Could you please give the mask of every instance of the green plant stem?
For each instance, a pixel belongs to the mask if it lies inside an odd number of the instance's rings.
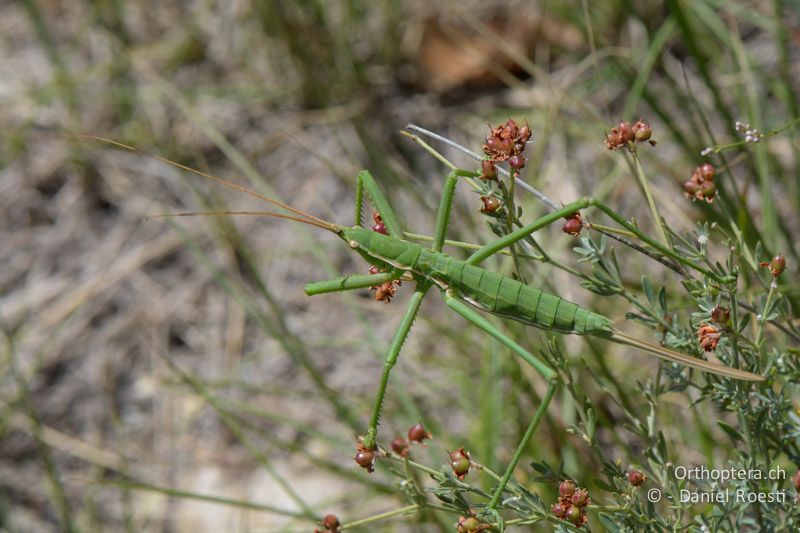
[[[771,302],[777,285],[777,283],[774,279],[771,284],[763,310],[758,321],[757,333],[756,334],[755,343],[759,350],[761,350],[762,343],[763,327],[767,320]]]
[[[645,175],[637,151],[631,151],[634,162],[635,175],[646,199],[661,239],[664,245],[668,247],[670,245],[667,234],[663,226],[662,220],[650,190],[649,183]]]
[[[515,204],[514,200],[515,192],[515,186],[517,173],[514,171],[509,179],[509,185],[505,200],[506,202],[506,229],[510,234],[514,229],[514,222],[517,221]],[[509,248],[511,253],[518,278],[524,283],[526,282],[521,269],[521,266],[517,252],[517,242],[511,244]]]
[[[438,480],[442,478],[441,472],[439,472],[426,466],[411,460],[407,460],[407,464],[415,469],[425,473],[429,475]]]
[[[490,501],[486,508],[496,510],[506,486],[513,472],[520,460],[524,451],[533,435],[545,412],[557,388],[557,381],[549,383],[547,391],[538,408],[526,432],[520,442],[499,484],[496,488]]]
[[[781,127],[771,130],[768,132],[761,134],[761,140],[777,135],[788,129],[800,123],[800,117],[797,117]],[[717,145],[710,147],[715,154],[731,148],[741,147],[747,145],[747,141],[744,140],[721,145]]]
[[[628,231],[599,224],[592,222],[589,227],[596,230],[617,235],[623,235],[629,237],[637,237],[633,233]]]
[[[359,520],[343,524],[340,526],[340,530],[344,530],[363,526],[375,522],[403,514],[408,514],[419,511],[422,507],[418,504],[414,504],[405,507],[372,516]]]
[[[291,510],[253,502],[199,493],[166,487],[157,486],[137,481],[125,480],[102,479],[95,482],[105,485],[113,485],[123,488],[157,493],[167,496],[171,496],[235,507],[266,512],[278,515],[297,518],[310,518],[304,512]]]
[[[481,465],[480,470],[488,475],[494,479],[495,481],[500,482],[502,481],[502,476],[487,467],[483,465]]]

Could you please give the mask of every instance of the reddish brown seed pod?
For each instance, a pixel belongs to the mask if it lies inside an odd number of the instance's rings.
[[[500,140],[499,146],[499,150],[506,159],[513,151],[514,147],[514,143],[513,139],[509,138],[504,138]]]
[[[571,497],[575,493],[576,489],[576,485],[574,481],[570,480],[565,480],[560,483],[559,488],[559,492],[562,497]]]
[[[637,487],[641,486],[647,479],[647,476],[642,472],[638,470],[634,469],[630,469],[627,473],[627,477],[628,481],[632,486]]]
[[[474,533],[481,530],[481,524],[479,520],[473,516],[458,516],[458,526],[455,530],[459,533]]]
[[[402,457],[408,457],[410,451],[409,446],[406,440],[401,437],[396,437],[390,444],[391,449],[398,455]]]
[[[375,451],[364,448],[360,450],[357,449],[357,453],[354,457],[355,462],[361,467],[365,469],[370,473],[374,472]]]
[[[378,286],[371,287],[370,290],[375,290],[375,301],[383,301],[388,304],[394,296],[397,290],[395,286],[395,282],[387,281]]]
[[[338,533],[338,529],[340,525],[340,523],[337,516],[333,514],[327,514],[323,519],[322,524],[325,528],[327,532],[332,533]]]
[[[493,160],[483,160],[481,163],[481,173],[480,179],[487,180],[497,180],[497,173],[496,166]]]
[[[624,145],[618,128],[614,127],[606,136],[606,147],[610,150],[616,150]]]
[[[716,193],[716,185],[711,181],[705,181],[701,183],[700,188],[699,194],[707,203],[712,203]]]
[[[698,181],[694,179],[688,179],[683,185],[684,190],[688,198],[689,197],[693,197],[697,194],[700,189],[700,185]]]
[[[426,431],[424,427],[421,423],[417,423],[411,427],[408,431],[408,437],[409,441],[418,443],[422,444],[424,439],[431,439],[432,435],[430,432]]]
[[[571,501],[572,505],[579,507],[583,507],[587,506],[590,502],[587,489],[579,489],[573,495]]]
[[[485,153],[490,156],[496,153],[498,153],[500,144],[500,139],[493,137],[487,137],[485,141],[484,150]]]
[[[502,202],[497,198],[493,196],[481,196],[480,198],[484,204],[482,208],[481,207],[481,212],[486,213],[494,213],[502,206]]]
[[[725,308],[718,305],[710,312],[712,321],[716,323],[725,325],[729,323],[730,319],[731,311],[729,308]]]
[[[785,259],[783,255],[779,254],[772,259],[769,264],[771,274],[775,277],[779,276],[785,269],[786,263]]]
[[[510,138],[516,138],[519,134],[519,128],[516,122],[512,119],[508,119],[508,120],[505,126],[505,131],[509,139]]]
[[[722,334],[717,327],[710,324],[701,324],[697,333],[700,345],[704,351],[709,352],[714,351],[717,347]]]
[[[632,125],[627,121],[620,121],[618,125],[618,129],[621,142],[626,143],[631,142],[635,140],[635,136]]]
[[[716,170],[714,166],[709,163],[705,163],[699,167],[698,166],[699,173],[704,180],[710,181],[714,178]]]
[[[566,519],[567,512],[570,506],[563,503],[559,501],[551,506],[551,510],[554,516],[560,519]]]
[[[382,234],[387,235],[388,233],[380,215],[376,212],[373,212],[373,219],[375,223],[372,227],[372,230],[378,233]]]
[[[517,138],[523,145],[529,141],[532,136],[532,132],[530,128],[526,122],[526,125],[521,127]]]
[[[645,123],[641,119],[632,126],[634,137],[637,142],[641,142],[648,141],[652,134],[652,130],[649,124]]]
[[[581,216],[578,212],[566,218],[566,221],[563,226],[562,229],[563,232],[573,236],[579,235],[582,229],[583,225]]]
[[[574,524],[578,525],[582,523],[583,513],[581,508],[574,506],[570,506],[567,511],[565,518]]]
[[[513,168],[518,170],[524,167],[526,161],[524,157],[518,154],[514,154],[508,159],[509,165]]]
[[[356,445],[356,452],[354,459],[357,464],[371,473],[374,471],[374,463],[376,456],[376,446],[368,447],[363,443],[363,437],[358,437],[358,441]]]
[[[465,451],[464,447],[449,453],[450,465],[458,480],[462,480],[469,472],[471,465],[470,457],[469,453]]]

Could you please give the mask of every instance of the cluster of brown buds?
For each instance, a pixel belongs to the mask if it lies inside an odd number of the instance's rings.
[[[486,138],[484,146],[484,152],[489,158],[483,161],[481,167],[482,172],[481,179],[490,180],[497,179],[496,162],[507,161],[514,171],[518,171],[524,167],[526,161],[522,153],[531,137],[532,133],[528,125],[519,127],[513,119],[509,119],[506,123],[495,127],[490,127],[490,133]]]
[[[562,227],[562,231],[572,236],[576,236],[580,234],[583,226],[582,218],[579,212],[577,212],[572,214],[565,217],[566,221]]]
[[[470,511],[470,516],[459,516],[457,527],[457,533],[477,533],[481,531],[488,530],[492,528],[491,524],[482,523],[477,517],[474,511]]]
[[[703,200],[709,203],[713,202],[716,192],[716,186],[713,181],[716,170],[714,166],[708,163],[705,163],[695,169],[690,179],[686,181],[683,185],[686,197],[695,200]]]
[[[768,262],[761,262],[760,265],[762,267],[770,268],[770,272],[773,278],[777,278],[785,269],[786,263],[785,259],[783,255],[779,254],[774,257]]]
[[[610,132],[606,135],[605,143],[609,150],[617,150],[623,148],[627,148],[632,151],[635,147],[636,143],[646,142],[655,147],[655,141],[651,140],[652,130],[649,124],[640,119],[632,125],[627,121],[620,121],[617,126],[612,128]]]
[[[587,489],[578,489],[573,480],[564,480],[559,486],[560,499],[551,508],[552,512],[557,518],[571,522],[575,527],[580,527],[588,522],[586,514],[586,508],[591,502]]]
[[[722,330],[711,324],[702,323],[699,328],[697,334],[700,345],[704,351],[709,352],[715,351],[722,335]]]
[[[354,457],[355,462],[361,467],[365,469],[371,474],[374,470],[374,464],[377,453],[377,447],[375,446],[370,448],[365,445],[362,437],[359,437],[356,447],[356,453]]]
[[[315,529],[315,533],[339,533],[339,529],[340,523],[336,515],[332,514],[328,514],[323,518],[322,525],[325,529],[321,532],[319,529]]]
[[[647,475],[638,470],[632,468],[627,471],[627,477],[628,481],[632,486],[637,488],[644,484],[647,479]]]
[[[469,472],[472,465],[469,452],[465,451],[464,447],[461,448],[449,454],[450,465],[458,480],[463,480]]]
[[[388,304],[396,293],[398,287],[402,285],[401,280],[390,280],[379,285],[370,287],[370,291],[375,291],[375,301],[383,301]],[[372,265],[369,270],[369,274],[376,274],[382,272],[377,266]]]

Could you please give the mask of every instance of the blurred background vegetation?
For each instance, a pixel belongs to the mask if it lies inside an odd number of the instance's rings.
[[[737,119],[766,132],[800,116],[800,7],[794,0],[583,1],[262,0],[221,2],[20,0],[0,3],[0,318],[4,336],[0,362],[0,528],[11,531],[99,530],[160,531],[312,531],[313,521],[329,511],[350,520],[403,506],[401,492],[381,468],[370,477],[351,461],[356,434],[364,429],[386,349],[409,291],[402,289],[391,306],[374,302],[368,291],[306,298],[303,283],[368,269],[334,238],[284,221],[250,218],[142,219],[171,211],[263,208],[257,202],[144,156],[73,136],[89,133],[117,140],[247,185],[340,224],[352,221],[356,172],[366,167],[375,174],[410,230],[430,235],[445,169],[400,132],[408,122],[424,126],[479,152],[490,123],[527,120],[534,133],[523,178],[561,203],[594,195],[653,230],[625,159],[604,148],[604,132],[621,119],[648,119],[659,144],[641,155],[662,214],[676,231],[691,230],[697,220],[736,221],[751,246],[761,240],[765,259],[781,251],[787,256],[786,293],[796,300],[800,198],[797,132],[792,128],[756,148],[726,152],[719,202],[692,205],[681,191],[706,146],[735,141]],[[431,299],[426,302],[392,379],[381,427],[385,440],[422,420],[437,438],[417,458],[437,469],[449,451],[465,445],[481,462],[500,469],[528,422],[545,386],[499,347]],[[637,460],[638,444],[621,429],[614,399],[589,376],[598,373],[636,402],[637,381],[651,377],[658,364],[643,355],[568,337],[564,349],[576,362],[578,384],[599,410],[598,436],[624,466]],[[557,400],[516,478],[552,503],[557,488],[532,482],[531,460],[561,463],[572,476],[590,478],[600,467],[565,429],[577,416],[571,402]],[[666,406],[656,416],[682,463],[725,461],[712,406]],[[529,282],[612,317],[625,329],[651,339],[650,331],[624,321],[625,305],[584,291],[566,274],[532,264],[525,272]],[[449,237],[482,244],[493,237],[478,213],[479,198],[460,190]],[[644,270],[670,291],[672,309],[686,315],[674,276],[658,264],[621,256],[634,291]],[[450,530],[455,519],[425,516],[370,526],[365,530]],[[539,239],[548,252],[575,265],[574,241],[553,227]],[[528,346],[538,350],[546,337],[535,329],[505,326]],[[524,193],[518,200],[528,221],[545,209]],[[441,147],[459,165],[473,168],[475,162]],[[510,272],[511,264],[497,260],[490,267]]]

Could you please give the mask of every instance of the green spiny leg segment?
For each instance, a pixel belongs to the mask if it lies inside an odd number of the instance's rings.
[[[502,332],[478,312],[471,306],[455,296],[451,291],[447,291],[444,298],[446,305],[487,333],[499,341],[504,344],[518,355],[549,381],[553,381],[558,379],[558,374],[551,368],[513,340]]]
[[[455,171],[450,173],[446,179],[442,194],[439,208],[437,214],[432,251],[437,252],[441,252],[444,242],[447,228],[451,214],[452,203],[458,176]]]
[[[495,489],[491,499],[487,506],[488,511],[496,509],[501,499],[506,486],[521,458],[550,403],[558,385],[556,381],[550,381],[547,391],[532,419],[523,437],[520,441],[510,462],[501,480]]]
[[[403,344],[409,332],[424,297],[431,285],[428,281],[418,283],[403,317],[396,331],[385,360],[381,381],[374,405],[368,430],[363,442],[364,446],[368,449],[375,449],[380,414],[391,370],[396,362]]]
[[[474,178],[480,175],[472,171],[456,168],[451,171],[446,178],[437,215],[433,244],[431,250],[436,252],[440,252],[444,243],[447,228],[450,219],[453,199],[458,178]]]
[[[392,271],[375,274],[346,276],[334,279],[311,283],[305,285],[305,291],[307,295],[312,296],[319,294],[344,291],[377,286],[385,282],[397,280],[403,275],[403,271],[399,270]]]
[[[404,234],[402,225],[391,207],[382,191],[372,175],[368,171],[364,170],[358,174],[357,181],[355,221],[355,225],[360,226],[362,222],[363,194],[365,190],[367,195],[378,213],[381,217],[388,232],[392,237],[403,238]]]

